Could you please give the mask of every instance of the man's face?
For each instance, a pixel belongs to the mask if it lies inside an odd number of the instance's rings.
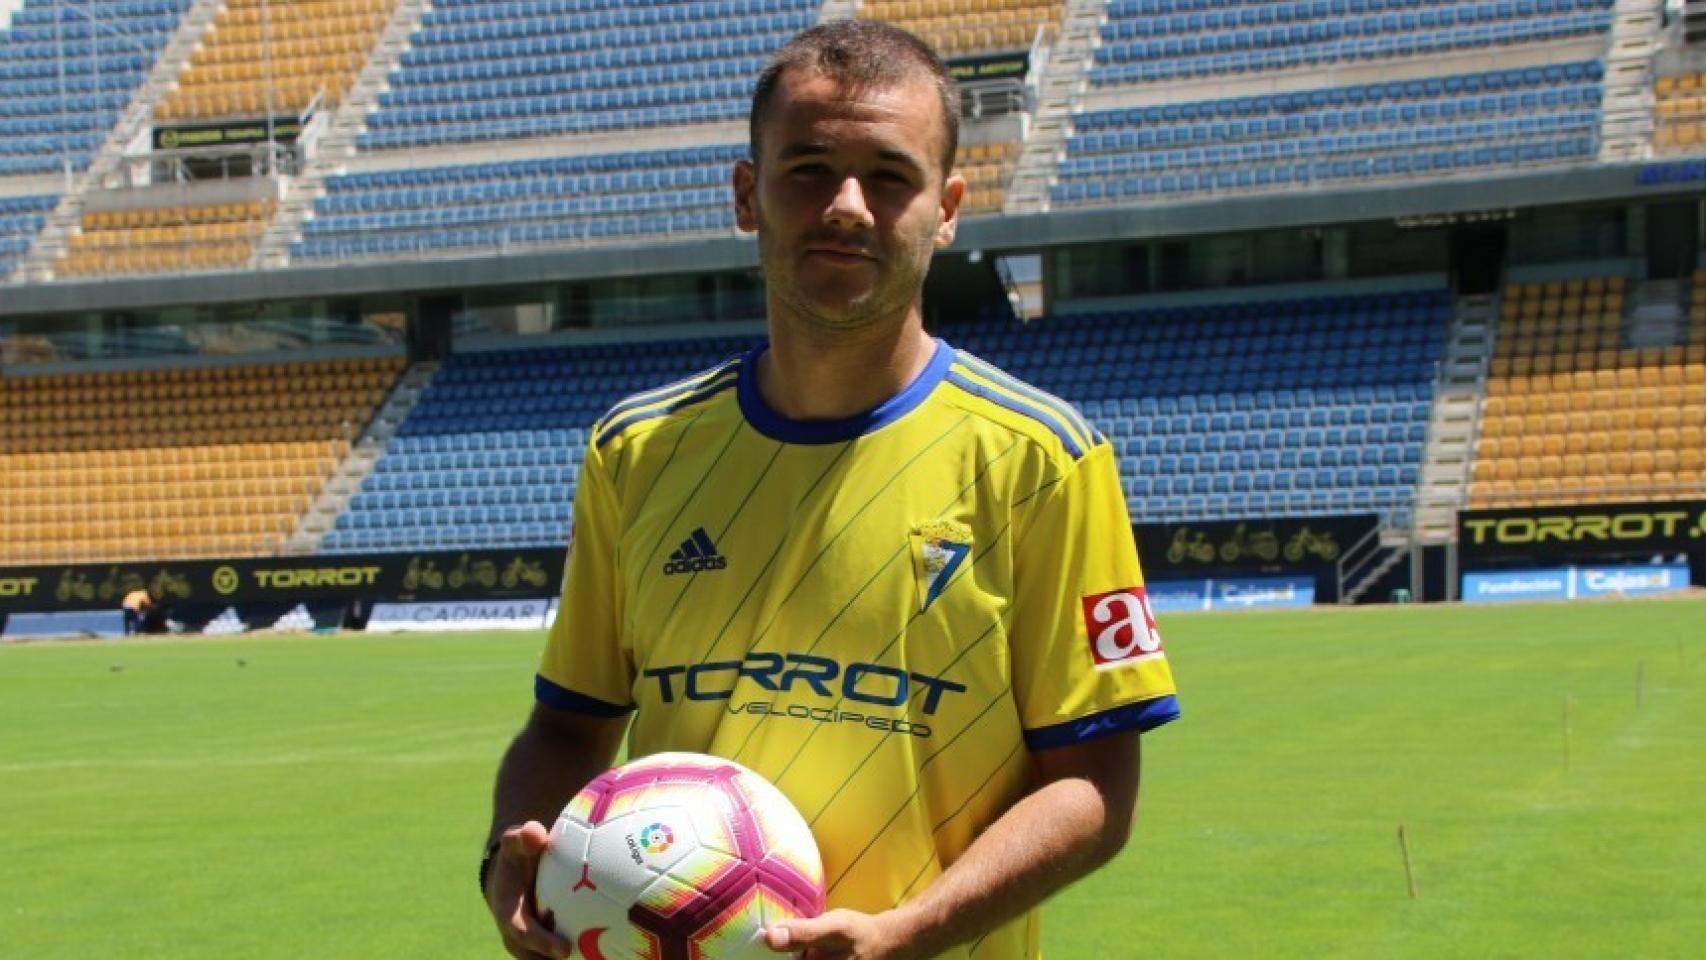
[[[792,68],[783,74],[762,124],[757,163],[738,163],[734,176],[738,225],[746,232],[757,231],[768,293],[791,313],[815,327],[854,329],[903,316],[919,295],[934,249],[952,243],[964,183],[956,176],[945,183],[941,157],[945,136],[938,93],[928,79],[916,78],[882,88],[849,92],[828,77]]]

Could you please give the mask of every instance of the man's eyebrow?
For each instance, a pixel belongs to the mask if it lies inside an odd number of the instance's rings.
[[[898,149],[886,148],[878,150],[878,154],[882,159],[908,167],[920,174],[924,173],[924,165],[910,153]]]
[[[815,142],[797,142],[786,145],[779,151],[778,159],[783,161],[801,157],[812,157],[832,155],[836,151],[827,144]],[[888,162],[896,163],[922,174],[925,167],[918,159],[908,152],[894,148],[880,148],[877,152],[878,157]]]
[[[827,144],[808,142],[796,142],[783,147],[779,152],[778,159],[785,160],[803,156],[818,156],[827,155],[833,152]]]

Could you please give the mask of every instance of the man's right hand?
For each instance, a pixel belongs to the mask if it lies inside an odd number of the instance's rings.
[[[504,831],[492,862],[486,888],[487,902],[508,952],[519,960],[558,960],[571,957],[573,950],[571,942],[558,935],[536,914],[533,891],[539,861],[549,845],[549,832],[540,822],[530,821]]]

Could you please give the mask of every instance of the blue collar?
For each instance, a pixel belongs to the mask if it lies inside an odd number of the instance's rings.
[[[845,418],[829,420],[791,420],[773,411],[764,401],[756,381],[756,361],[768,348],[768,343],[756,346],[744,356],[739,368],[737,394],[742,413],[755,430],[767,437],[786,443],[807,444],[826,444],[846,441],[875,431],[900,418],[921,404],[946,376],[956,351],[938,337],[931,359],[917,377],[901,391],[868,411]]]

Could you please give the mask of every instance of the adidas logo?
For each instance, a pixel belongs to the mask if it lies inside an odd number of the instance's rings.
[[[663,574],[670,575],[724,569],[727,565],[727,559],[720,554],[702,527],[695,530],[668,559],[663,568]]]

